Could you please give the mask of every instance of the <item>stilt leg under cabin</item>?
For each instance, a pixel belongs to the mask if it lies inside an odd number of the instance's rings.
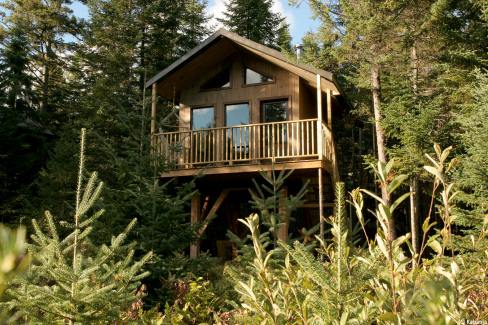
[[[196,232],[196,238],[190,248],[190,258],[196,258],[202,250],[226,260],[233,258],[236,254],[236,244],[230,241],[227,235],[228,230],[243,239],[248,235],[248,230],[237,220],[246,218],[252,213],[259,213],[252,206],[249,190],[255,187],[250,179],[255,179],[258,184],[262,184],[260,173],[251,173],[246,175],[227,176],[225,180],[213,177],[201,179],[197,186],[201,194],[193,196],[191,207],[191,224],[200,226]],[[324,237],[325,229],[325,217],[332,212],[333,200],[333,175],[327,170],[317,169],[295,171],[286,181],[285,185],[278,191],[278,213],[280,220],[280,225],[277,235],[280,240],[286,241],[291,238],[302,238],[309,230],[320,223],[320,235]],[[291,195],[296,195],[303,186],[309,182],[308,190],[304,202],[293,212],[287,208],[287,198]],[[237,184],[241,185],[238,187],[229,187]]]

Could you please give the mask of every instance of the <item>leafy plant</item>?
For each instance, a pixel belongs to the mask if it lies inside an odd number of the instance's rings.
[[[0,304],[4,299],[3,295],[11,280],[25,272],[30,262],[30,256],[26,252],[26,243],[25,241],[26,231],[24,227],[20,227],[16,230],[12,230],[0,223]],[[5,310],[0,310],[0,323],[7,324],[15,322],[19,316],[19,313],[10,314]]]
[[[336,184],[336,200],[334,214],[329,220],[332,238],[324,240],[317,236],[318,246],[314,253],[311,247],[297,241],[290,245],[279,240],[279,247],[287,253],[283,256],[279,249],[268,249],[263,243],[263,237],[259,230],[259,217],[256,213],[242,221],[251,232],[253,258],[249,263],[246,273],[229,272],[239,295],[239,302],[235,307],[242,312],[233,318],[238,323],[243,321],[265,324],[354,324],[369,323],[400,324],[406,322],[426,324],[455,324],[465,319],[485,319],[488,307],[481,301],[486,295],[486,265],[480,255],[453,255],[448,261],[444,256],[444,247],[450,247],[451,240],[448,223],[453,221],[450,213],[454,209],[451,190],[454,186],[446,180],[445,173],[450,167],[445,165],[450,149],[442,150],[436,144],[437,160],[429,158],[436,166],[424,168],[435,176],[435,184],[441,185],[439,213],[444,214],[445,223],[439,233],[431,234],[436,224],[426,217],[422,227],[423,237],[420,254],[414,254],[408,233],[397,238],[391,236],[389,219],[397,217],[398,207],[411,193],[396,194],[407,176],[394,173],[395,162],[379,163],[373,167],[382,185],[394,201],[386,201],[372,192],[362,189],[353,190],[350,195],[357,219],[368,241],[367,249],[355,247],[348,238],[350,231],[345,213],[345,202],[343,184]],[[373,240],[369,239],[364,227],[363,205],[364,201],[363,194],[370,196],[379,204],[373,213],[378,223],[378,230]],[[486,259],[488,249],[475,247],[476,240],[473,236],[473,250],[480,248]],[[479,276],[472,277],[472,267],[480,270]],[[437,254],[426,256],[426,248],[430,248]],[[479,239],[487,235],[482,230]]]

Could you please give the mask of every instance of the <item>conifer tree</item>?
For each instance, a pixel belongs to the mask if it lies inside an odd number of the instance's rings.
[[[175,252],[187,248],[194,234],[187,217],[189,200],[194,190],[193,183],[180,186],[174,182],[158,184],[158,175],[166,168],[162,162],[149,155],[149,113],[150,92],[143,89],[146,79],[165,67],[198,43],[208,32],[204,1],[171,1],[167,0],[149,1],[105,1],[91,0],[87,4],[91,18],[88,23],[83,42],[73,59],[79,68],[74,71],[73,79],[78,80],[80,84],[78,95],[70,106],[76,114],[60,133],[60,138],[47,165],[38,182],[41,201],[49,201],[55,216],[58,220],[68,220],[71,204],[69,191],[60,191],[73,181],[73,170],[77,167],[67,161],[67,157],[75,155],[73,140],[73,130],[88,126],[94,130],[88,134],[87,159],[86,164],[90,170],[98,170],[101,179],[106,180],[102,206],[111,212],[111,217],[94,223],[99,227],[98,237],[92,239],[95,244],[105,243],[114,232],[123,232],[128,215],[136,217],[140,221],[128,238],[137,241],[135,256],[143,255],[147,250],[152,250],[159,256],[148,267],[152,274],[144,280],[150,296],[148,300],[157,300],[154,290],[160,288],[163,269],[160,262]],[[158,101],[159,113],[172,106]]]
[[[104,210],[91,211],[101,192],[104,183],[98,181],[96,172],[92,173],[88,180],[84,179],[85,169],[85,129],[81,135],[80,156],[75,205],[72,221],[63,225],[72,231],[66,236],[60,235],[58,225],[49,211],[45,211],[45,231],[37,219],[32,220],[34,231],[32,238],[33,242],[28,247],[30,253],[35,257],[35,261],[25,277],[15,280],[13,287],[7,291],[9,299],[7,304],[11,309],[22,311],[24,320],[28,322],[84,324],[117,320],[135,299],[135,294],[141,279],[149,274],[140,270],[151,256],[151,252],[146,254],[138,261],[134,261],[134,244],[123,245],[129,232],[135,225],[136,219],[132,220],[121,234],[112,237],[109,245],[94,246],[89,238],[95,230],[94,222],[104,214]]]
[[[278,36],[281,25],[284,19],[281,15],[272,11],[273,0],[229,0],[226,4],[226,10],[223,18],[218,20],[226,27],[233,32],[259,43],[276,48],[280,47]]]
[[[397,13],[401,11],[404,4],[400,2],[388,2],[376,3],[360,0],[350,0],[338,2],[328,1],[324,2],[312,0],[310,5],[318,12],[326,30],[337,31],[341,36],[338,56],[344,64],[353,66],[349,77],[355,84],[356,88],[365,88],[369,90],[368,94],[361,99],[367,108],[372,107],[375,135],[375,143],[377,158],[383,163],[387,161],[386,134],[382,120],[384,119],[384,111],[382,95],[383,90],[381,84],[384,67],[388,66],[389,54],[396,45],[395,39],[398,17]],[[389,236],[395,237],[394,219],[390,220]],[[381,188],[382,197],[385,202],[389,202],[390,198],[385,188]],[[324,41],[330,40],[330,35],[322,34],[328,37]]]
[[[1,3],[1,7],[7,11],[4,22],[6,33],[13,33],[17,30],[21,29],[29,43],[28,52],[29,67],[34,77],[33,82],[39,98],[37,108],[43,112],[54,112],[63,110],[63,99],[66,89],[66,80],[63,73],[67,71],[69,52],[73,44],[67,40],[67,35],[76,37],[79,33],[79,24],[70,8],[71,0],[50,0],[46,1],[30,0],[13,1],[9,0]]]
[[[280,28],[278,30],[278,38],[277,42],[279,47],[279,50],[283,53],[287,55],[293,55],[293,50],[291,42],[292,42],[292,39],[289,28],[289,24],[283,21],[281,24]]]
[[[0,50],[0,87],[2,96],[0,98],[0,107],[13,109],[20,113],[24,113],[31,108],[32,103],[35,102],[34,94],[32,88],[33,78],[29,73],[29,42],[24,31],[17,26],[8,32],[3,41],[3,46]]]
[[[456,177],[464,192],[462,195],[461,200],[472,210],[471,214],[474,218],[467,218],[463,222],[468,224],[477,224],[481,223],[480,217],[488,213],[488,166],[486,162],[488,161],[488,134],[486,130],[485,122],[488,118],[488,72],[477,71],[477,82],[474,84],[473,93],[475,99],[474,103],[465,106],[462,114],[458,115],[458,120],[466,131],[462,136],[464,148],[466,153],[463,157],[461,165],[461,171]]]

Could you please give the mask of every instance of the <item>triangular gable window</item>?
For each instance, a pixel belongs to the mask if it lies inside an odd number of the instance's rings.
[[[202,90],[206,90],[222,88],[229,88],[230,86],[230,67],[224,69],[205,82],[201,87]]]
[[[266,83],[273,82],[273,78],[262,74],[252,69],[248,68],[246,68],[245,73],[245,84],[248,85]]]

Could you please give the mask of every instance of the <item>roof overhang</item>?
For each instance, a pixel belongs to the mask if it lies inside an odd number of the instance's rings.
[[[340,88],[339,88],[332,73],[302,64],[291,62],[280,52],[235,34],[224,29],[220,29],[194,48],[163,70],[158,73],[146,83],[146,87],[149,87],[156,83],[156,84],[168,79],[171,79],[173,74],[187,65],[199,56],[208,51],[216,44],[223,44],[224,48],[209,55],[224,57],[230,49],[228,45],[244,49],[265,60],[272,63],[281,68],[297,75],[306,80],[309,84],[315,88],[317,87],[317,75],[321,75],[321,89],[324,91],[331,89],[333,95],[341,95]]]

